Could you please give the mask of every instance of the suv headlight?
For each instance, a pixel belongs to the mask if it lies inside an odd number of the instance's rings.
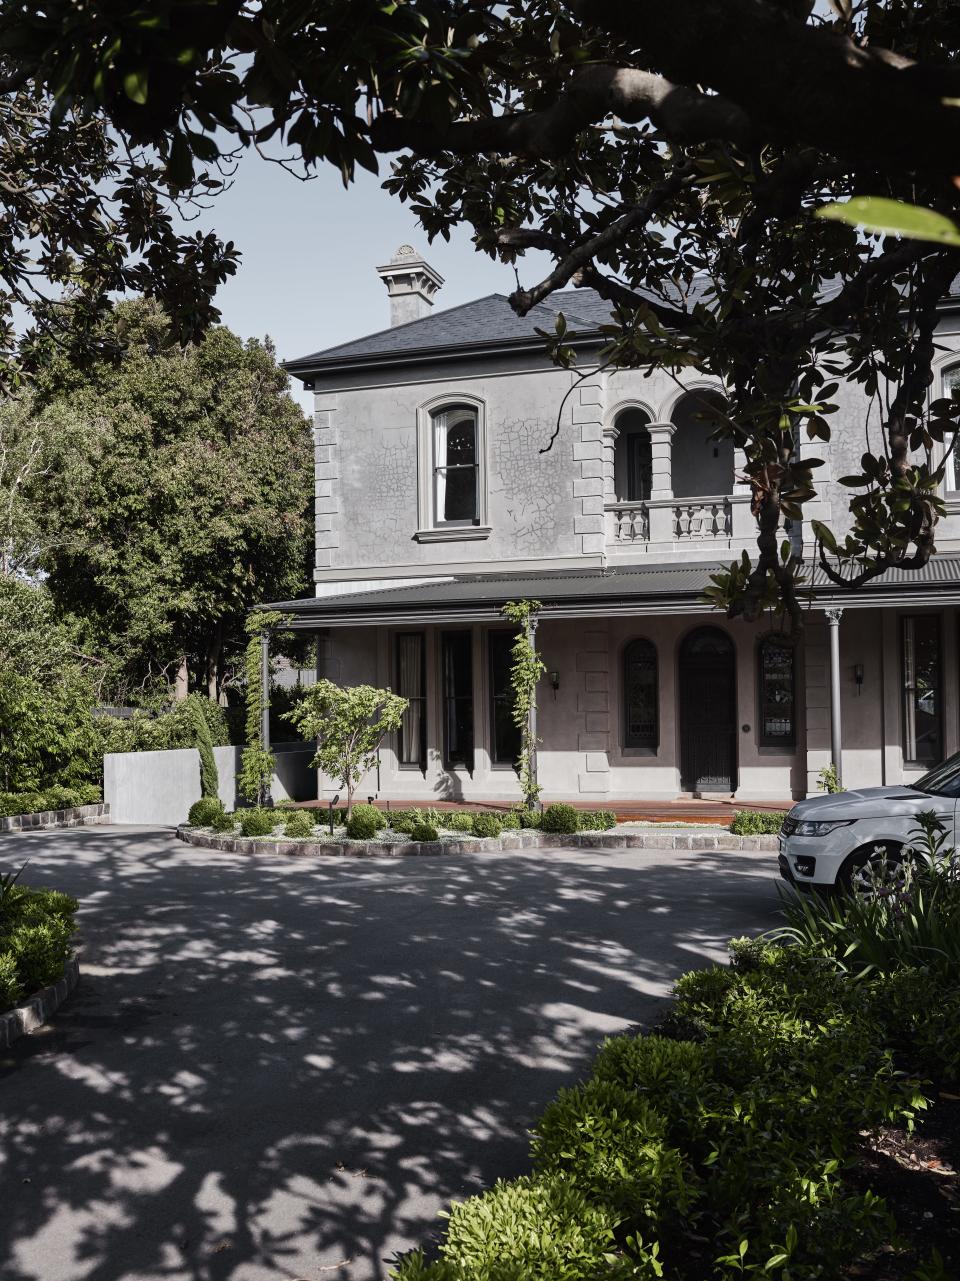
[[[853,824],[854,820],[844,820],[822,821],[798,820],[792,834],[804,837],[818,837],[827,835],[836,830]]]

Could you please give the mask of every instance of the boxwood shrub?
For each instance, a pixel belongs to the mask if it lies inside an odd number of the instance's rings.
[[[474,815],[465,811],[455,811],[443,815],[442,821],[447,830],[463,833],[472,833],[474,829]]]
[[[410,830],[409,834],[412,841],[428,843],[429,842],[436,842],[439,838],[438,829],[430,822],[423,820],[413,825]]]
[[[550,805],[544,810],[540,825],[542,830],[549,833],[572,834],[579,830],[579,816],[577,810],[571,805],[563,803],[555,803]]]
[[[224,811],[224,806],[219,799],[211,797],[202,797],[191,805],[188,815],[188,824],[192,826],[203,827],[213,826],[215,822]]]
[[[520,814],[515,810],[509,810],[498,814],[501,824],[502,830],[517,830],[521,828]]]
[[[278,821],[279,817],[273,809],[250,808],[240,811],[239,816],[241,834],[246,837],[263,837],[271,835]]]
[[[237,815],[233,813],[222,812],[213,818],[210,824],[214,832],[221,833],[231,833],[235,830],[237,822]]]
[[[542,817],[541,811],[536,808],[519,808],[515,811],[521,829],[540,829]]]
[[[473,831],[475,836],[482,838],[494,838],[500,836],[502,825],[500,817],[495,813],[484,811],[475,814],[473,818]]]
[[[347,835],[354,840],[370,839],[376,836],[379,831],[387,826],[387,819],[383,812],[376,807],[368,804],[358,804],[353,807],[352,815],[347,825]]]
[[[294,809],[285,811],[284,816],[285,836],[296,839],[310,838],[313,834],[315,824],[313,811],[306,809]]]

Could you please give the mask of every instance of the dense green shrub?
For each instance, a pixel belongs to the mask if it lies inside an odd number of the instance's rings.
[[[519,813],[515,810],[509,810],[507,811],[499,812],[497,816],[499,819],[503,830],[520,830],[521,824]]]
[[[571,834],[576,833],[579,829],[579,816],[577,810],[571,805],[563,803],[555,803],[548,806],[543,813],[540,826],[543,831],[548,833]]]
[[[219,787],[218,771],[215,760],[213,740],[209,721],[202,706],[204,701],[210,702],[194,694],[188,698],[187,702],[190,718],[194,733],[194,743],[199,755],[201,793],[203,797],[217,798]]]
[[[272,809],[252,808],[239,811],[240,830],[244,837],[263,837],[271,835],[278,821],[278,817]]]
[[[191,806],[188,815],[188,824],[192,826],[203,827],[213,826],[214,822],[224,811],[224,807],[221,801],[216,797],[203,796]]]
[[[745,835],[779,834],[786,813],[781,811],[759,811],[741,810],[736,811],[730,824],[730,830],[732,834]]]
[[[312,837],[315,824],[313,812],[306,809],[293,809],[284,814],[285,833],[289,837],[297,839]]]
[[[234,813],[221,812],[219,815],[215,816],[211,823],[213,830],[218,833],[230,833],[235,830],[237,822],[237,815]]]
[[[457,811],[443,814],[442,824],[447,830],[468,834],[474,831],[473,814],[465,811]]]
[[[100,803],[101,797],[100,787],[90,784],[80,784],[74,787],[54,786],[41,791],[33,791],[10,793],[0,793],[0,817],[14,816],[49,811],[53,811]]]
[[[78,904],[75,899],[57,891],[31,889],[19,884],[17,876],[11,874],[1,879],[0,924],[0,1012],[58,979],[70,951],[69,942],[75,928],[74,917]]]
[[[132,717],[123,719],[110,716],[99,716],[95,722],[101,741],[101,750],[105,752],[123,752],[179,749],[197,747],[197,716],[201,716],[209,728],[211,746],[227,745],[231,742],[226,711],[220,704],[199,693],[193,693],[186,699],[173,703],[159,703],[154,707],[137,709]]]
[[[439,834],[437,828],[425,820],[414,825],[409,832],[410,838],[413,841],[426,843],[431,842],[436,842],[439,838]]]
[[[425,821],[423,810],[416,808],[408,808],[388,811],[382,818],[387,822],[392,830],[402,833],[409,833],[416,824]],[[354,813],[361,807],[357,805],[354,809]]]
[[[891,1238],[892,1224],[883,1202],[852,1185],[847,1174],[866,1130],[911,1121],[922,1101],[915,1081],[896,1070],[891,1048],[904,1048],[919,1075],[944,1063],[934,1038],[945,1035],[955,1062],[960,1041],[960,987],[955,969],[935,979],[914,966],[854,978],[839,967],[829,938],[822,944],[739,939],[732,944],[733,965],[688,974],[676,985],[676,1003],[662,1034],[607,1040],[586,1083],[560,1093],[533,1130],[534,1175],[456,1206],[457,1231],[448,1230],[437,1265],[412,1255],[397,1274],[405,1281],[519,1281],[548,1274],[597,1277],[653,1275],[652,1243],[660,1242],[663,1275],[695,1281],[703,1277],[820,1281],[844,1274],[851,1259],[869,1256]],[[572,1242],[597,1209],[608,1214],[616,1230],[605,1250],[605,1266],[573,1251],[551,1253],[556,1242]],[[525,1217],[532,1186],[561,1182],[569,1194],[543,1235]],[[917,1044],[914,1036],[939,1003],[948,1007],[931,1035]],[[517,1237],[526,1241],[527,1255],[518,1252]]]
[[[502,829],[502,824],[500,818],[497,814],[488,812],[479,812],[474,815],[473,822],[473,831],[475,836],[483,838],[491,838],[498,837]]]
[[[654,1270],[610,1258],[615,1246],[616,1214],[591,1202],[569,1182],[559,1176],[522,1176],[511,1182],[499,1181],[490,1192],[451,1206],[440,1264],[427,1264],[419,1252],[405,1259],[395,1275],[402,1281],[459,1281],[462,1277],[485,1281],[618,1281],[654,1277]]]
[[[367,804],[358,804],[353,807],[352,815],[347,825],[347,834],[351,839],[360,840],[374,838],[380,830],[387,826],[385,814],[374,806]]]
[[[520,829],[537,829],[541,828],[542,814],[540,810],[533,808],[518,808],[515,812],[518,818]]]
[[[581,811],[578,816],[579,822],[579,831],[602,831],[609,830],[615,827],[617,823],[616,813],[610,811],[600,810],[596,811]]]

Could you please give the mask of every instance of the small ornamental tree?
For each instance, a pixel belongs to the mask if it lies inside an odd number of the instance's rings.
[[[323,678],[310,688],[286,716],[307,739],[317,739],[318,750],[310,765],[320,769],[345,789],[347,800],[346,816],[348,823],[352,815],[353,793],[363,774],[375,764],[377,751],[386,734],[396,730],[408,705],[407,700],[389,690],[365,685],[342,688]]]
[[[537,739],[533,731],[531,714],[536,706],[536,685],[546,669],[536,650],[533,639],[536,626],[536,616],[541,607],[540,601],[506,602],[501,612],[520,628],[511,650],[511,688],[514,696],[513,719],[521,734],[520,754],[516,765],[525,806],[532,809],[538,801],[541,789],[537,782],[536,759]]]

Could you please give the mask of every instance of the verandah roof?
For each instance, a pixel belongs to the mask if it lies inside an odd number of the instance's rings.
[[[713,608],[702,599],[712,573],[725,566],[717,561],[707,563],[656,565],[616,565],[603,570],[561,570],[537,574],[462,575],[412,584],[270,603],[262,607],[290,614],[292,628],[308,630],[324,627],[483,622],[501,619],[502,605],[509,600],[536,599],[542,602],[541,621],[707,612]],[[936,557],[919,572],[893,570],[854,590],[831,585],[819,569],[814,574],[813,588],[804,592],[813,608],[860,608],[884,605],[912,606],[960,604],[960,558]]]

